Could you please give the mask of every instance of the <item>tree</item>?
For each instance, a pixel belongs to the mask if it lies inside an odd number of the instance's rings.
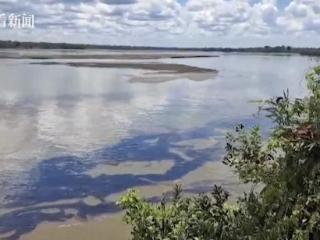
[[[253,240],[257,239],[270,240],[282,239],[303,240],[320,240],[320,76],[320,67],[317,67],[306,76],[309,95],[303,99],[290,99],[289,91],[285,91],[282,96],[263,102],[262,110],[267,113],[267,117],[273,120],[274,126],[268,138],[264,140],[261,135],[258,127],[247,130],[241,123],[236,127],[234,132],[227,134],[226,149],[224,163],[233,168],[239,176],[241,182],[252,184],[252,189],[246,193],[233,205],[228,204],[228,193],[216,185],[210,194],[203,194],[189,198],[182,197],[181,188],[176,186],[172,199],[163,201],[159,204],[152,204],[140,197],[132,190],[120,199],[119,204],[126,211],[125,221],[132,225],[132,236],[133,240],[160,239],[194,239]]]

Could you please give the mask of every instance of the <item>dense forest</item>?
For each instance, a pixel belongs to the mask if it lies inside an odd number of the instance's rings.
[[[102,49],[125,50],[175,50],[194,51],[199,50],[203,51],[222,52],[231,52],[268,53],[294,53],[304,55],[316,56],[320,56],[320,48],[296,48],[289,46],[274,46],[276,47],[268,46],[261,47],[241,48],[204,48],[186,48],[164,47],[135,46],[108,45],[77,44],[69,43],[60,43],[38,42],[30,42],[8,41],[0,41],[0,48],[7,48],[30,49],[34,48],[41,49]]]

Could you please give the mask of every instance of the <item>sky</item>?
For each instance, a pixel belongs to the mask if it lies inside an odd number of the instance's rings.
[[[0,0],[0,15],[7,16],[11,14],[32,14],[35,18],[35,27],[31,29],[0,28],[0,40],[6,40],[62,42],[119,45],[178,47],[238,47],[288,45],[306,47],[320,47],[320,0],[81,0]]]

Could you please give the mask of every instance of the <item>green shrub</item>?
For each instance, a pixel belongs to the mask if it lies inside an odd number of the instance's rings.
[[[182,197],[181,187],[176,186],[172,199],[163,200],[160,204],[149,203],[132,190],[120,199],[119,204],[125,211],[125,221],[132,226],[132,240],[157,240],[164,239],[181,240],[185,239],[204,240],[212,239],[235,240],[271,240],[286,239],[305,240],[309,239],[316,240],[320,239],[320,76],[320,67],[317,67],[306,76],[309,95],[303,99],[290,99],[288,91],[284,92],[282,97],[274,98],[264,102],[262,110],[267,112],[267,117],[273,120],[274,125],[267,140],[262,139],[259,128],[247,129],[241,124],[236,127],[234,132],[227,134],[226,151],[225,157],[223,162],[234,169],[242,182],[252,184],[252,190],[245,194],[233,205],[229,205],[227,201],[229,194],[220,187],[214,186],[211,193],[187,198]]]

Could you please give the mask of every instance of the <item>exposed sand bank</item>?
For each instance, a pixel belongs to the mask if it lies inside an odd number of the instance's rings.
[[[169,81],[177,79],[189,79],[195,81],[202,81],[207,80],[214,77],[218,72],[217,70],[186,65],[180,64],[176,64],[156,62],[69,62],[51,61],[49,62],[34,62],[31,64],[52,65],[64,65],[72,67],[79,67],[102,68],[132,69],[139,70],[145,70],[145,72],[140,73],[136,75],[132,75],[129,77],[129,81],[132,82],[157,83]]]
[[[41,60],[56,59],[111,59],[116,60],[114,59],[121,60],[150,60],[170,58],[174,59],[181,58],[202,58],[219,57],[218,55],[199,53],[190,53],[186,52],[176,53],[178,52],[172,53],[160,53],[162,52],[157,53],[145,52],[141,51],[140,53],[135,52],[133,53],[125,53],[121,52],[117,53],[93,53],[83,52],[79,51],[78,53],[66,52],[58,53],[53,51],[41,52],[25,51],[23,52],[15,51],[6,52],[2,51],[0,54],[0,58],[7,59],[37,59]]]
[[[52,65],[65,65],[75,67],[83,67],[106,68],[117,68],[121,69],[125,68],[136,69],[141,69],[145,70],[158,71],[158,73],[167,73],[165,74],[174,73],[212,73],[217,73],[217,70],[186,65],[181,64],[159,63],[151,63],[147,62],[143,63],[125,62],[35,62],[31,64]]]
[[[179,52],[175,51],[171,52],[133,51],[134,52],[115,51],[103,52],[81,51],[61,51],[49,50],[45,51],[35,50],[30,50],[12,51],[8,50],[6,51],[0,51],[0,59],[25,59],[26,63],[46,65],[63,65],[73,67],[107,68],[142,70],[145,72],[129,76],[129,81],[132,82],[157,83],[180,79],[187,79],[195,81],[203,81],[214,77],[217,72],[218,71],[213,69],[186,65],[174,63],[168,63],[157,61],[163,59],[173,59],[196,58],[208,58],[219,57],[219,56],[204,52]],[[30,62],[30,60],[40,60],[35,62]]]

